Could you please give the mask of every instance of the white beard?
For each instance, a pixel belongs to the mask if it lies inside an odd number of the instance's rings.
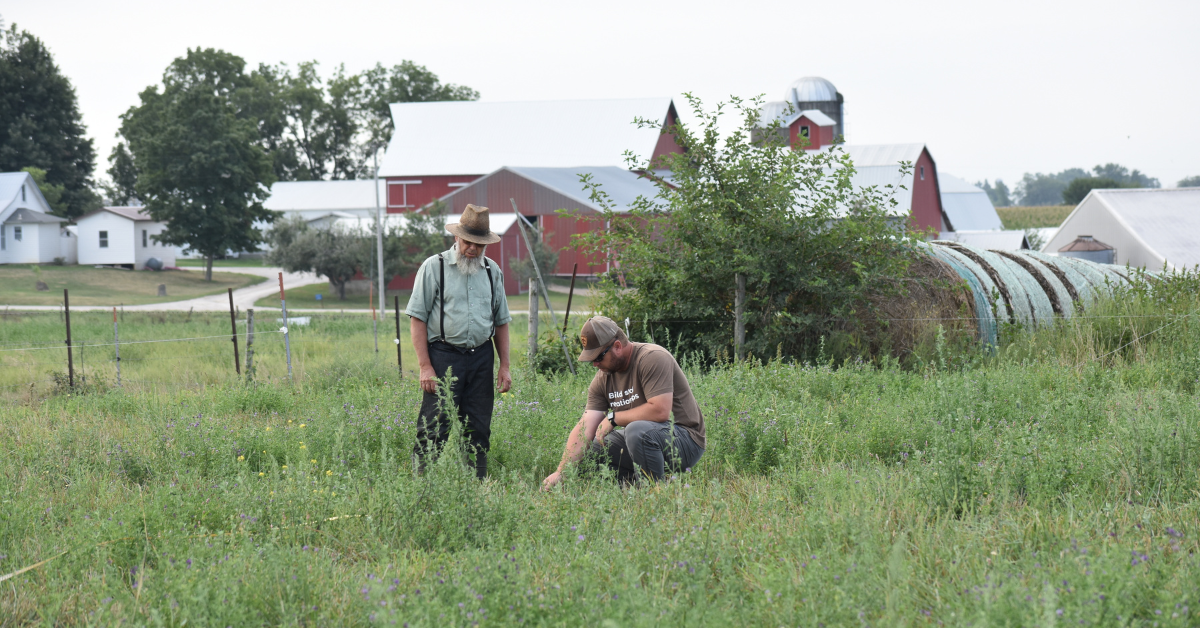
[[[483,261],[486,250],[486,246],[484,246],[477,257],[471,258],[461,254],[456,254],[456,264],[460,272],[469,277],[473,276],[476,273],[483,267]],[[455,243],[452,248],[457,252],[458,250],[457,243]]]

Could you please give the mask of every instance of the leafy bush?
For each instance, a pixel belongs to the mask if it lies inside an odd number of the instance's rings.
[[[698,99],[688,96],[699,125],[674,124],[667,130],[684,152],[662,156],[653,162],[629,154],[631,169],[649,172],[670,169],[670,180],[649,175],[657,185],[657,196],[634,200],[631,213],[619,215],[608,209],[594,219],[597,225],[612,225],[576,237],[594,252],[608,255],[619,270],[616,281],[600,282],[600,307],[609,316],[644,320],[655,326],[654,337],[679,338],[681,352],[699,351],[709,360],[732,354],[735,295],[739,277],[745,284],[746,347],[751,355],[765,359],[778,354],[790,358],[813,358],[823,337],[838,356],[869,354],[881,342],[866,332],[876,313],[872,298],[902,292],[898,282],[916,255],[907,241],[908,225],[896,216],[898,188],[890,184],[857,189],[850,183],[855,166],[840,147],[811,152],[790,144],[778,121],[761,121],[757,101],[731,101],[742,122],[728,137],[720,133],[723,106],[707,112]],[[602,187],[583,177],[597,206],[612,206]],[[642,126],[658,128],[662,121],[643,120]],[[897,165],[900,172],[911,172],[911,164]]]

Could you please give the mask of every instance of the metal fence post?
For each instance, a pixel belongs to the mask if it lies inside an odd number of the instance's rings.
[[[71,332],[69,308],[69,293],[67,289],[64,289],[64,314],[66,330],[66,340],[68,364],[68,376],[69,386],[74,387],[74,383],[73,360],[71,344]]]
[[[573,299],[573,294],[575,286],[578,263],[576,262],[573,266],[572,277],[568,295],[568,299],[566,309],[564,316],[564,324],[562,334],[565,340],[567,334],[570,311]]]
[[[115,354],[116,370],[117,386],[121,388],[121,375],[119,347],[119,340],[118,319],[115,305],[112,310],[114,329],[114,338]]]
[[[240,361],[238,350],[236,327],[236,315],[232,292],[232,288],[227,288],[230,308],[231,334],[231,339],[233,344],[235,369],[237,375],[240,377],[241,374]]]
[[[372,316],[375,352],[378,358],[379,349],[378,338],[378,320],[376,314],[376,310],[373,299],[373,290],[374,286],[371,282],[369,285],[369,306]],[[380,309],[383,309],[383,303],[384,295],[381,294],[381,298]]]
[[[285,295],[282,272],[278,274],[279,280],[282,316],[283,320],[283,328],[280,330],[284,333],[286,359],[289,379],[291,382],[293,378],[290,349],[290,344]]]

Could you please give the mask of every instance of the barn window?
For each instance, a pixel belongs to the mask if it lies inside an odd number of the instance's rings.
[[[805,138],[810,138],[810,127],[806,125],[799,127],[799,136]]]
[[[26,190],[24,186],[22,186],[21,189],[21,199],[24,203],[26,200]]]
[[[147,230],[143,229],[142,232],[142,245],[145,249],[148,245],[148,235]]]
[[[920,178],[921,180],[925,180],[925,168],[924,166],[920,166]]]
[[[99,248],[108,248],[108,231],[99,231]]]
[[[6,250],[6,231],[3,226],[0,226],[0,251]]]
[[[18,241],[22,241],[23,232],[21,226],[14,226],[14,240],[20,242]]]

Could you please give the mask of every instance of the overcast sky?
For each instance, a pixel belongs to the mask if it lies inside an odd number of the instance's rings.
[[[811,74],[829,79],[845,97],[848,140],[853,143],[924,142],[941,170],[972,180],[1002,178],[1012,184],[1024,173],[1116,162],[1159,178],[1168,188],[1184,176],[1200,175],[1200,84],[1193,77],[1200,54],[1200,3],[1194,0],[1125,2],[852,2],[841,0],[818,2],[535,2],[512,0],[486,2],[236,1],[41,0],[21,3],[2,0],[0,16],[43,39],[76,88],[84,120],[99,152],[97,175],[106,170],[120,114],[137,102],[137,93],[160,80],[163,69],[189,47],[215,47],[239,54],[250,64],[318,60],[326,72],[343,62],[352,73],[380,62],[388,66],[407,59],[426,66],[444,81],[474,87],[488,101],[668,96],[690,91],[710,102],[733,95],[779,100],[792,80]]]

